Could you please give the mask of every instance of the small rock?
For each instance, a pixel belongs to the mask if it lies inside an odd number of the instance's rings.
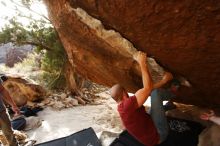
[[[77,100],[73,98],[69,98],[69,97],[65,99],[65,102],[69,103],[73,106],[79,105],[78,104],[78,100]]]
[[[77,96],[75,98],[77,99],[80,104],[85,105],[86,103],[81,97]]]
[[[52,97],[56,97],[60,95],[56,94],[55,92],[52,96]]]
[[[56,96],[53,97],[54,100],[58,100],[58,97]]]
[[[56,103],[54,102],[50,102],[49,104],[48,102],[48,106],[52,106]]]
[[[27,104],[27,106],[34,107],[35,107],[36,103],[30,102],[32,101],[28,101]]]
[[[79,104],[78,101],[79,100],[74,99],[73,98],[71,102],[73,106],[75,106]]]
[[[39,103],[38,106],[42,107],[45,106],[45,103],[41,102],[43,103]]]
[[[41,102],[45,105],[49,104],[50,103],[50,99],[48,98],[44,100]]]
[[[66,107],[65,106],[62,102],[59,101],[55,101],[53,107],[56,109],[60,110]]]
[[[60,95],[61,99],[65,99],[67,96],[67,94],[63,93]]]

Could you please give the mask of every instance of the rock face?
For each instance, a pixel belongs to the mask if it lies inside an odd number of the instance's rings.
[[[31,83],[31,81],[28,81],[24,79],[19,77],[9,76],[8,75],[8,80],[4,82],[3,86],[5,87],[15,102],[18,106],[22,106],[26,104],[28,100],[29,101],[33,101],[31,102],[37,101],[41,101],[46,95],[46,90],[41,87],[41,86]]]
[[[220,103],[220,75],[219,77],[220,69],[220,11],[220,3],[216,1],[201,0],[197,1],[189,0],[179,2],[175,1],[121,0],[45,0],[48,10],[50,19],[58,32],[68,55],[69,60],[72,66],[76,68],[77,72],[90,79],[96,82],[109,86],[119,82],[123,85],[130,91],[134,91],[142,86],[139,70],[131,55],[137,50],[146,52],[164,67],[172,72],[177,76],[184,76],[192,84],[192,88],[182,88],[180,97],[174,100],[204,106],[218,106]]]
[[[218,125],[213,124],[213,125],[205,129],[199,136],[199,142],[198,146],[219,146],[220,142],[220,126]]]

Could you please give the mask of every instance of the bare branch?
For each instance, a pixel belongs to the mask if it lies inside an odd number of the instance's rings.
[[[11,42],[22,44],[27,44],[41,47],[48,51],[52,51],[52,48],[49,47],[44,44],[36,42],[28,41],[23,41],[15,42],[17,41],[13,41]]]
[[[10,0],[11,2],[18,6],[26,9],[40,16],[45,19],[51,23],[50,19],[44,15],[35,11],[28,7],[20,4],[14,1],[15,0]]]

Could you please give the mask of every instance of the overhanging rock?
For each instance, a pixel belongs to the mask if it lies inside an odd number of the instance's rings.
[[[213,106],[220,106],[220,90],[220,79],[219,75],[220,71],[220,50],[220,4],[216,1],[201,0],[197,1],[189,0],[180,2],[170,1],[153,1],[139,0],[135,1],[127,0],[89,0],[45,0],[49,12],[49,16],[53,24],[58,32],[68,55],[69,60],[79,73],[98,83],[110,86],[118,82],[124,85],[130,91],[134,91],[141,86],[141,79],[137,66],[132,57],[133,53],[136,49],[147,52],[151,56],[157,60],[162,66],[179,76],[185,76],[190,82],[193,88],[182,88],[181,93],[182,96],[175,100],[198,105]],[[92,17],[88,17],[92,23],[88,24],[84,17],[87,13]],[[93,17],[101,21],[94,21]],[[128,39],[131,43],[126,42]]]

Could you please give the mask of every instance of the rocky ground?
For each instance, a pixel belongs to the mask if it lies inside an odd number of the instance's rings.
[[[74,106],[74,107],[67,108],[60,110],[53,107],[47,107],[42,111],[38,115],[42,121],[42,125],[38,128],[33,130],[27,131],[28,138],[35,140],[39,143],[55,139],[66,136],[86,128],[92,127],[101,141],[103,146],[108,146],[112,141],[123,129],[119,116],[116,109],[116,104],[110,97],[107,91],[98,94],[96,99],[94,100],[92,104]],[[200,108],[190,105],[177,104],[177,109],[169,111],[167,114],[170,116],[199,122],[208,128],[201,133],[198,146],[218,146],[220,137],[219,133],[220,127],[210,122],[205,122],[199,119],[199,115],[205,110]]]
[[[36,144],[48,141],[67,136],[81,130],[91,127],[93,128],[99,138],[102,138],[102,146],[108,146],[113,139],[107,138],[105,135],[104,139],[102,133],[108,131],[108,132],[116,134],[115,136],[123,130],[123,126],[122,125],[118,114],[116,110],[116,104],[113,100],[109,95],[108,90],[104,87],[94,84],[89,90],[83,89],[82,95],[80,98],[86,103],[79,102],[78,98],[73,97],[67,93],[56,93],[52,94],[39,103],[29,101],[28,104],[29,107],[41,107],[45,109],[37,113],[37,117],[32,117],[26,118],[27,123],[25,128],[24,135],[20,141],[22,143],[26,145],[24,146],[31,145],[33,141]],[[18,136],[22,136],[19,133]]]
[[[40,127],[26,132],[29,138],[29,139],[36,140],[36,143],[40,143],[66,136],[86,128],[92,127],[98,136],[101,137],[103,131],[108,131],[114,133],[119,133],[122,131],[123,127],[120,120],[119,116],[116,110],[116,104],[110,97],[107,91],[98,94],[96,94],[96,97],[93,102],[86,105],[81,104],[68,107],[65,106],[61,107],[65,100],[66,99],[60,99],[59,101],[55,101],[54,104],[58,104],[56,103],[59,102],[59,107],[49,104],[44,106],[44,110],[38,113],[38,117],[43,121]],[[109,145],[110,140],[106,142],[106,137],[103,141],[103,145]],[[67,100],[71,97],[66,97]],[[60,101],[63,100],[63,102]],[[76,103],[74,99],[75,104]]]

